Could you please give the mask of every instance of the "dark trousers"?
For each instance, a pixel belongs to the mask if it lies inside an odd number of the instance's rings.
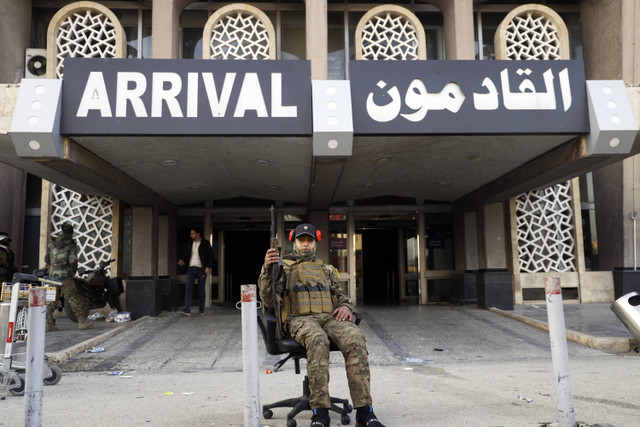
[[[201,313],[204,312],[205,304],[205,288],[206,276],[205,269],[200,267],[194,267],[192,266],[188,268],[186,278],[185,303],[185,311],[189,312],[190,310],[192,293],[194,282],[196,279],[198,282],[199,304],[199,310]]]

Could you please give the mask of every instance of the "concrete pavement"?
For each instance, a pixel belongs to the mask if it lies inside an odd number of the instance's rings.
[[[536,426],[555,421],[557,416],[548,334],[532,325],[543,320],[542,311],[509,313],[516,316],[527,314],[532,322],[525,322],[473,307],[430,306],[378,307],[359,307],[364,316],[362,328],[367,338],[372,374],[372,392],[376,413],[387,426]],[[61,366],[64,374],[61,383],[44,389],[43,425],[133,425],[169,426],[192,425],[243,426],[242,352],[240,316],[239,310],[211,307],[205,316],[183,317],[177,311],[129,324],[99,324],[90,332],[74,329],[67,319],[59,319],[60,330],[47,334],[46,352],[70,356]],[[637,396],[640,392],[640,356],[634,351],[607,353],[570,341],[568,345],[577,420],[589,425],[637,426],[640,412]],[[303,376],[293,373],[293,363],[288,362],[279,373],[265,374],[280,357],[266,355],[261,338],[259,344],[261,403],[299,395]],[[624,327],[614,315],[608,317],[605,308],[586,304],[565,309],[567,328],[581,329],[596,337],[595,326],[624,339]],[[342,357],[333,352],[331,363],[331,393],[349,398]],[[21,425],[23,405],[20,398],[8,397],[0,406],[3,414],[0,425]],[[104,352],[73,354],[67,349],[83,347],[79,332],[93,334],[88,348],[100,346]],[[262,419],[262,425],[286,426],[286,409],[275,410],[273,419]],[[298,425],[308,425],[309,413],[297,416]],[[113,334],[101,343],[96,340],[105,333]],[[339,416],[332,416],[333,425],[340,425]],[[591,319],[581,326],[578,318]],[[522,310],[542,310],[531,306]],[[407,358],[418,359],[409,364]]]

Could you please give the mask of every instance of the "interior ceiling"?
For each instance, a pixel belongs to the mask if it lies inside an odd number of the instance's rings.
[[[241,197],[275,200],[296,204],[306,205],[314,188],[321,188],[324,181],[334,179],[335,183],[328,186],[326,200],[335,203],[382,196],[399,196],[432,201],[453,202],[571,139],[576,135],[529,135],[483,136],[354,136],[352,156],[344,159],[313,158],[311,137],[213,137],[209,136],[167,137],[91,136],[73,138],[76,142],[176,206]],[[325,177],[316,164],[320,163],[337,163],[339,168],[335,178]],[[174,165],[163,165],[167,161],[175,161]]]

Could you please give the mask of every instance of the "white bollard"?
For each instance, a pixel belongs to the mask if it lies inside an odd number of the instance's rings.
[[[46,287],[36,287],[29,290],[28,330],[26,370],[25,395],[25,427],[37,426],[41,425],[44,359],[45,341],[46,297]]]
[[[574,427],[576,423],[572,395],[572,389],[569,369],[567,341],[562,299],[560,278],[556,277],[544,277],[545,289],[550,341],[552,357],[552,361],[556,383],[557,404],[559,415],[559,423],[561,427]]]
[[[245,427],[258,427],[260,423],[259,376],[258,367],[258,348],[257,315],[257,298],[256,293],[257,289],[256,285],[241,285],[242,332],[244,385],[245,399],[244,422]]]

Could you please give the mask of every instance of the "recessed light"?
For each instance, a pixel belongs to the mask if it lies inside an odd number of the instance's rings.
[[[162,161],[162,165],[165,166],[173,166],[177,164],[177,161],[173,159],[169,159]]]
[[[445,181],[437,181],[439,182],[435,182],[435,184],[441,186],[445,187],[450,185],[450,183]]]
[[[276,185],[267,185],[267,189],[268,188],[272,190],[276,190],[280,189],[280,187]]]
[[[201,186],[197,185],[192,185],[194,186],[189,186],[188,189],[192,191],[198,190],[202,188]]]
[[[474,163],[483,163],[487,161],[487,157],[480,155],[475,155],[470,157],[470,161]]]
[[[262,166],[266,166],[271,165],[271,161],[266,159],[256,159],[255,162],[258,165]]]
[[[381,157],[375,160],[376,163],[381,165],[389,163],[392,158],[393,157],[388,156],[382,157]]]

